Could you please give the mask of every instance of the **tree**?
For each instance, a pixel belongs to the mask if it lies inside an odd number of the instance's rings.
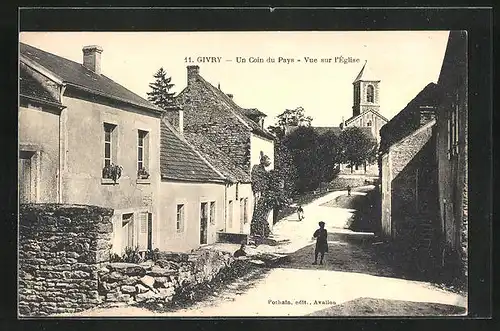
[[[154,75],[155,81],[149,84],[150,89],[151,87],[151,92],[147,92],[148,100],[160,108],[165,109],[172,105],[175,93],[169,93],[170,89],[175,85],[171,83],[171,77],[167,77],[166,71],[161,67]]]
[[[305,115],[305,111],[303,107],[298,107],[294,109],[286,109],[284,112],[277,116],[277,122],[275,126],[269,126],[268,130],[274,134],[278,139],[282,139],[285,135],[287,127],[292,126],[310,126],[313,118]]]
[[[319,150],[319,136],[313,128],[309,127],[300,127],[283,138],[283,143],[290,153],[293,161],[294,166],[297,172],[295,187],[298,192],[302,193],[307,191],[316,189],[321,182],[321,166]]]
[[[322,182],[330,182],[338,175],[339,171],[338,165],[341,163],[341,146],[339,137],[332,131],[328,131],[323,134],[319,136],[319,141],[318,145],[320,158],[319,158],[321,170],[321,178]]]
[[[343,163],[349,164],[352,172],[353,167],[375,162],[377,155],[377,144],[375,140],[367,135],[357,127],[349,127],[342,131],[339,137],[342,148],[341,158]]]

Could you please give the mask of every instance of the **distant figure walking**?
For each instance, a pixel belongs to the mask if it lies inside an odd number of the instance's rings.
[[[327,230],[325,228],[324,230],[325,223],[321,221],[321,222],[318,223],[320,228],[315,231],[313,237],[316,238],[315,257],[315,261],[314,259],[313,265],[317,264],[318,255],[320,255],[320,265],[324,264],[323,263],[324,256],[325,252],[328,252],[327,234]]]
[[[348,196],[351,196],[351,188],[348,184],[347,189]]]
[[[239,249],[234,252],[233,256],[236,258],[243,256],[246,256],[247,255],[244,249],[245,247],[245,243],[241,243],[241,245]]]
[[[300,204],[297,210],[297,213],[299,221],[302,221],[304,218],[304,213],[303,209],[301,205]]]

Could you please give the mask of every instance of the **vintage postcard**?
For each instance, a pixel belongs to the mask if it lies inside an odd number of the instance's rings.
[[[443,316],[467,315],[468,204],[467,147],[467,31],[410,31],[138,32],[21,32],[19,47],[19,238],[18,317],[152,317]]]

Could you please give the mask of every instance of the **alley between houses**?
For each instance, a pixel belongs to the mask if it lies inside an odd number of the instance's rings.
[[[149,310],[144,308],[126,306],[95,309],[77,314],[81,316],[225,316],[302,316],[411,315],[465,315],[466,297],[437,287],[410,274],[402,272],[398,266],[390,263],[383,244],[372,232],[357,232],[350,230],[348,226],[356,212],[350,203],[357,200],[366,202],[373,186],[354,189],[350,198],[345,191],[330,192],[304,206],[305,219],[299,223],[296,213],[286,217],[276,224],[273,230],[275,237],[288,239],[287,244],[276,246],[257,245],[257,250],[286,254],[288,258],[274,268],[256,268],[248,274],[208,293],[200,300],[184,307]],[[325,221],[328,234],[329,251],[326,255],[324,265],[313,265],[314,245],[312,234],[317,227],[318,221]],[[210,249],[233,250],[238,246],[227,244],[217,244]]]

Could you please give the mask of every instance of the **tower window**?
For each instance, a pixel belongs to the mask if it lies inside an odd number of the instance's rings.
[[[367,126],[370,127],[372,126],[372,123],[370,119],[367,123]]]
[[[374,87],[372,85],[368,85],[367,88],[367,102],[373,103],[374,101]]]

